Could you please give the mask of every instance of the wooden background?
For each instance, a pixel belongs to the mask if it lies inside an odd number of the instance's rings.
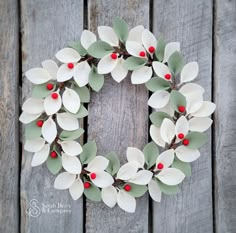
[[[96,233],[153,233],[236,233],[236,125],[235,121],[236,111],[236,0],[93,0],[0,0],[0,233]],[[79,38],[84,27],[94,31],[98,25],[110,25],[114,16],[123,17],[131,27],[141,24],[153,31],[156,35],[163,34],[167,41],[180,41],[182,51],[187,61],[198,60],[200,67],[199,83],[206,89],[205,97],[214,101],[217,105],[214,121],[214,125],[209,133],[210,142],[201,149],[202,155],[199,160],[193,163],[193,173],[191,178],[186,179],[182,186],[182,192],[175,196],[165,196],[160,204],[154,203],[146,196],[138,200],[136,214],[127,214],[118,208],[110,209],[103,204],[92,203],[86,200],[72,201],[68,192],[56,191],[52,186],[55,177],[49,174],[44,166],[31,169],[30,164],[32,154],[22,152],[20,125],[18,121],[21,103],[30,95],[31,85],[24,78],[24,72],[30,68],[39,66],[41,61],[52,58],[57,51],[65,46],[68,42]],[[100,156],[112,150],[119,153],[124,162],[126,146],[136,146],[140,148],[148,141],[148,118],[149,110],[147,106],[148,93],[143,85],[137,86],[131,85],[128,77],[120,84],[115,83],[111,78],[107,77],[104,88],[97,94],[92,93],[92,100],[89,106],[89,117],[85,121],[86,134],[83,140],[96,139]],[[30,217],[27,213],[32,199],[36,199],[39,205],[61,204],[70,209],[70,213],[42,213],[37,217]]]

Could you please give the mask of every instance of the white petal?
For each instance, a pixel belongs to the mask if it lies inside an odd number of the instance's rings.
[[[81,43],[83,47],[87,50],[91,44],[92,44],[97,41],[96,35],[92,32],[88,30],[84,30],[81,35]]]
[[[207,117],[195,117],[189,120],[189,127],[190,131],[194,131],[203,132],[207,130],[207,129],[211,127],[213,120]]]
[[[111,54],[109,54],[105,56],[99,61],[97,68],[98,73],[101,74],[107,74],[113,71],[115,68],[118,62],[118,59],[113,59],[111,58]]]
[[[176,135],[178,138],[178,134],[182,133],[182,135],[183,133],[185,137],[186,136],[189,130],[189,123],[185,116],[181,116],[177,121],[176,123],[175,130]]]
[[[180,79],[182,83],[185,82],[189,82],[195,79],[197,76],[199,72],[199,67],[197,62],[191,62],[187,64],[183,67],[183,68],[181,72]]]
[[[138,163],[138,164],[141,169],[144,165],[145,159],[144,160],[144,155],[142,151],[136,148],[132,147],[128,147],[127,150],[126,154],[128,162],[134,161]]]
[[[131,79],[132,84],[141,84],[145,83],[151,79],[152,75],[152,68],[147,66],[143,66],[143,67],[137,69],[132,72]]]
[[[19,118],[19,121],[23,123],[23,124],[27,124],[35,120],[39,117],[40,117],[41,113],[37,114],[32,114],[24,112],[22,112]]]
[[[205,92],[204,91],[203,87],[200,86],[200,85],[193,83],[189,83],[184,85],[180,88],[179,92],[180,92],[187,98],[191,96],[199,94],[198,95],[202,94],[201,95]]]
[[[52,143],[55,139],[57,135],[57,128],[55,123],[50,116],[44,123],[42,127],[42,135],[45,140],[49,143]]]
[[[35,68],[31,69],[25,73],[27,79],[34,84],[42,84],[47,82],[51,79],[50,75],[47,70],[46,70],[42,68]]]
[[[140,44],[142,44],[142,36],[141,38],[140,34],[141,36],[144,29],[143,25],[139,25],[135,27],[130,30],[128,36],[127,41],[135,41],[139,43]]]
[[[107,167],[109,163],[109,160],[102,156],[97,156],[90,162],[89,162],[87,167],[85,168],[86,170],[91,172],[104,171]]]
[[[165,107],[157,109],[157,111],[159,111],[164,112],[168,114],[172,117],[173,117],[175,112],[173,108],[171,106],[170,101]]]
[[[61,108],[62,102],[61,97],[59,93],[59,89],[58,91],[54,92],[58,94],[58,98],[57,99],[53,99],[51,96],[51,95],[46,97],[44,101],[44,108],[47,115],[52,115],[58,112]]]
[[[148,187],[149,193],[151,197],[154,201],[159,202],[161,201],[161,196],[162,194],[160,189],[156,182],[153,180],[152,179],[148,185]]]
[[[52,60],[46,60],[42,62],[42,67],[46,70],[47,70],[51,77],[51,79],[56,80],[57,76],[58,66],[56,62]]]
[[[125,211],[130,213],[134,213],[136,208],[136,201],[134,197],[129,194],[125,191],[124,190],[120,190],[118,193],[117,198],[117,203],[119,207]]]
[[[168,43],[165,47],[164,54],[163,63],[167,62],[170,56],[176,51],[180,51],[180,43],[178,42],[170,42],[172,43]]]
[[[171,166],[174,160],[174,150],[172,149],[168,149],[170,150],[167,150],[163,152],[157,157],[156,162],[156,166],[155,170],[158,170],[157,167],[158,164],[161,163],[164,165],[163,169],[165,169]]]
[[[197,150],[193,150],[189,149],[185,146],[182,145],[180,146],[175,149],[175,153],[178,159],[184,162],[192,162],[199,158],[200,156],[200,152]]]
[[[151,125],[150,130],[150,135],[153,141],[158,145],[162,147],[166,146],[165,145],[165,142],[164,141],[161,137],[160,132],[160,128],[155,127],[157,126]]]
[[[82,167],[81,166],[80,160],[76,157],[68,156],[67,154],[63,153],[62,153],[62,165],[65,170],[70,173],[75,174],[80,174],[81,172]]]
[[[160,129],[160,134],[162,138],[165,142],[170,144],[175,135],[175,127],[174,123],[170,120],[171,119],[165,118],[162,123]]]
[[[149,48],[149,47],[153,46],[155,49],[157,45],[157,42],[156,38],[149,30],[145,29],[144,29],[142,33],[142,43],[147,51],[150,51],[148,50]]]
[[[117,191],[115,187],[113,186],[108,186],[110,187],[103,188],[101,192],[101,196],[103,201],[108,207],[112,208],[116,205],[117,199]]]
[[[81,146],[78,142],[74,141],[58,141],[59,142],[57,143],[61,145],[63,150],[67,155],[71,156],[75,156],[79,155],[82,151],[82,147]]]
[[[60,174],[56,177],[56,178],[54,182],[54,188],[57,189],[62,190],[70,188],[73,184],[76,178],[76,175],[68,173],[69,172],[64,172]]]
[[[143,46],[139,43],[134,41],[127,41],[126,44],[126,49],[129,54],[136,57],[139,57],[144,58],[140,56],[139,53],[142,51],[146,52],[145,51],[145,50]]]
[[[30,98],[28,99],[23,103],[22,110],[27,113],[32,114],[41,114],[44,110],[43,99]]]
[[[151,96],[148,101],[148,105],[153,108],[161,108],[165,107],[168,103],[170,98],[170,96],[169,92],[162,90],[161,91],[157,91],[151,95]]]
[[[89,74],[91,70],[91,68],[89,64],[85,61],[81,62],[74,68],[76,69],[74,75],[74,79],[78,85],[78,86],[82,87],[88,84],[89,80]]]
[[[199,107],[198,111],[194,112],[191,113],[192,116],[199,117],[207,117],[211,115],[215,110],[216,106],[215,104],[209,101],[204,101],[200,108]]]
[[[132,178],[136,175],[137,171],[138,171],[139,165],[137,162],[133,161],[127,163],[122,166],[121,167],[118,172],[117,174],[117,178],[123,180],[128,180]]]
[[[61,50],[55,55],[58,60],[63,63],[71,63],[78,62],[80,59],[81,58],[79,54],[75,49],[69,48],[65,48]]]
[[[62,96],[62,101],[65,108],[70,112],[74,114],[77,113],[80,107],[80,98],[78,94],[72,89],[66,87],[64,92]]]
[[[115,67],[111,72],[111,74],[114,80],[119,83],[120,82],[127,76],[128,72],[128,70],[124,67],[123,63],[124,65],[124,60],[123,58],[119,58],[117,63]]]
[[[27,151],[32,152],[36,152],[40,151],[43,147],[45,143],[45,140],[43,138],[39,137],[39,138],[31,140],[26,140],[25,144],[24,145],[24,149]]]
[[[119,45],[119,41],[117,36],[114,31],[113,28],[106,26],[100,26],[96,29],[98,29],[98,33],[101,40],[106,42],[112,46],[117,46]]]
[[[77,118],[68,113],[64,113],[66,112],[62,113],[57,113],[57,122],[60,127],[65,130],[70,131],[77,130],[79,127],[79,123]]]
[[[146,185],[151,181],[153,174],[151,171],[145,170],[140,170],[142,171],[138,171],[134,178],[130,179],[129,182],[139,185]]]
[[[32,159],[31,164],[32,167],[37,166],[42,164],[47,160],[49,153],[50,149],[50,145],[49,144],[45,144],[40,151],[36,152],[34,155]]]
[[[187,103],[186,108],[187,113],[190,114],[199,110],[203,104],[203,98],[202,94],[200,94],[199,92],[194,95],[192,95],[186,98]]]
[[[167,168],[162,171],[157,175],[156,176],[160,181],[167,185],[168,185],[172,186],[177,185],[182,182],[185,177],[184,173],[177,169],[173,168]]]
[[[57,81],[60,82],[64,82],[70,80],[73,76],[75,72],[75,66],[73,69],[69,69],[67,64],[62,64],[59,68],[57,72]]]
[[[84,186],[82,181],[80,181],[82,180],[78,178],[72,185],[69,189],[69,191],[73,200],[75,200],[79,199],[82,195],[84,190]]]
[[[164,79],[165,79],[165,75],[167,74],[171,74],[170,70],[169,70],[168,66],[167,66],[164,64],[160,62],[154,61],[152,64],[152,66],[154,70],[158,77],[160,77]]]
[[[108,173],[103,171],[98,171],[100,172],[96,172],[96,178],[91,180],[97,187],[101,188],[105,188],[111,186],[114,182],[114,180],[112,176]]]

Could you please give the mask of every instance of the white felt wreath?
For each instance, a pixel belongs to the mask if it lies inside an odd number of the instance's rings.
[[[52,60],[42,61],[42,68],[33,68],[25,73],[26,78],[35,85],[31,97],[24,102],[20,121],[25,124],[25,139],[24,150],[34,153],[31,164],[33,166],[38,166],[45,162],[49,170],[54,174],[58,174],[54,183],[55,188],[61,190],[68,190],[75,201],[84,194],[88,199],[95,201],[102,201],[111,208],[117,204],[122,209],[128,212],[134,212],[136,207],[136,198],[142,196],[147,190],[154,201],[160,202],[162,193],[173,194],[179,191],[179,185],[186,176],[190,176],[191,172],[190,164],[200,156],[199,148],[206,142],[207,136],[203,133],[213,124],[210,115],[215,111],[215,103],[203,100],[204,89],[200,86],[190,82],[198,76],[199,71],[198,62],[191,62],[184,64],[180,51],[180,46],[178,42],[165,43],[161,36],[158,40],[151,32],[140,25],[129,31],[126,22],[116,17],[112,27],[104,26],[98,26],[99,41],[94,33],[84,30],[79,41],[71,43],[68,47],[57,52],[56,57],[60,64]],[[147,104],[155,110],[150,116],[151,123],[150,134],[152,141],[145,146],[142,151],[133,147],[129,147],[126,153],[128,162],[121,166],[117,155],[113,152],[105,156],[97,156],[97,147],[94,141],[88,142],[82,146],[76,140],[85,132],[79,125],[79,119],[85,117],[89,114],[83,104],[90,101],[90,89],[86,86],[88,85],[95,91],[99,91],[104,83],[104,74],[110,74],[115,81],[120,82],[127,76],[128,72],[132,72],[131,77],[132,84],[145,84],[149,91],[153,92],[149,99]],[[159,153],[158,146],[162,148],[162,153]]]

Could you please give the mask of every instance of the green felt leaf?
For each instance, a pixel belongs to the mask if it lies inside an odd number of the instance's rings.
[[[50,155],[46,161],[46,164],[48,169],[51,173],[55,175],[56,174],[62,169],[62,164],[61,157],[58,153],[57,151],[55,152],[59,155],[55,158],[52,158]]]
[[[100,89],[103,87],[104,83],[104,75],[100,74],[98,74],[96,69],[94,66],[93,68],[90,72],[89,77],[89,84],[92,89],[97,92],[101,90]]]
[[[64,130],[60,133],[59,138],[64,141],[71,140],[75,140],[79,138],[84,132],[84,129],[80,128],[79,129],[72,131],[66,131]]]
[[[162,78],[156,77],[151,78],[148,82],[145,83],[145,84],[148,90],[152,91],[150,92],[155,92],[161,90],[166,90],[170,89],[170,82],[167,81]]]
[[[44,98],[48,96],[55,90],[56,86],[54,83],[55,82],[49,82],[47,83],[42,84],[38,85],[35,85],[32,91],[32,97],[37,98]],[[52,83],[54,86],[52,90],[48,90],[46,86],[47,86],[48,83]]]
[[[172,117],[168,114],[164,112],[153,112],[149,117],[151,121],[155,126],[159,128],[161,125],[164,119],[167,118],[171,120],[172,120]]]
[[[98,41],[96,42],[95,42],[91,45],[90,46],[87,51],[88,51],[88,53],[92,56],[96,58],[101,58],[108,54],[113,52],[114,50],[112,46],[111,46],[107,43],[103,41]]]
[[[184,64],[182,55],[177,51],[175,52],[169,57],[168,62],[168,66],[172,73],[176,75],[179,74],[182,69]]]
[[[86,189],[84,189],[84,194],[89,200],[98,202],[101,201],[101,192],[99,188],[97,187],[92,183],[89,184],[91,184],[90,188]]]
[[[183,94],[182,95],[179,91],[173,90],[172,89],[170,96],[170,102],[171,106],[175,111],[179,112],[178,107],[181,106],[187,107],[186,106],[186,99]]]
[[[186,177],[190,177],[191,175],[191,167],[190,163],[183,162],[176,158],[175,157],[174,163],[173,161],[172,167],[178,169],[184,173]]]
[[[124,63],[124,67],[125,67],[129,70],[135,70],[143,66],[147,63],[147,60],[145,59],[140,58],[136,57],[132,57],[132,56],[128,58],[127,58]]]
[[[25,126],[25,138],[26,140],[30,140],[35,139],[41,136],[41,127],[38,127],[36,123],[37,123],[38,120],[36,120],[30,123]]]
[[[164,52],[166,44],[166,43],[162,37],[160,37],[157,42],[157,49],[156,47],[155,55],[158,61],[162,61],[164,56]]]
[[[194,150],[199,148],[204,145],[207,141],[208,139],[206,134],[199,132],[189,132],[186,136],[185,138],[189,140],[189,144],[188,144],[187,148],[192,149]]]
[[[95,141],[90,141],[83,145],[83,151],[80,155],[79,157],[82,164],[88,164],[94,157],[95,159],[95,157],[97,153],[97,147]]]
[[[159,154],[159,150],[155,143],[153,142],[149,142],[151,143],[146,144],[143,150],[144,155],[145,159],[145,164],[146,162],[147,166],[148,169],[152,167],[156,162],[157,157]]]
[[[72,115],[79,119],[82,118],[86,117],[87,115],[88,117],[88,110],[82,105],[81,104],[79,111],[75,114],[70,113],[72,114]]]
[[[147,190],[147,186],[143,185],[138,185],[131,183],[128,184],[131,186],[131,189],[128,193],[134,197],[138,197],[136,198],[143,196]]]
[[[128,34],[129,32],[127,23],[123,20],[118,17],[115,17],[114,21],[113,22],[113,28],[116,34],[120,41],[124,42],[123,43],[127,40]]]
[[[172,195],[176,194],[180,192],[180,187],[179,189],[178,185],[173,186],[169,186],[163,183],[157,179],[154,180],[157,182],[157,183],[159,187],[162,192],[168,195]]]
[[[82,87],[75,86],[74,85],[73,90],[76,91],[80,98],[80,101],[83,103],[89,103],[90,99],[90,92],[88,88],[86,86]]]
[[[80,41],[73,41],[75,42],[71,42],[69,43],[69,47],[70,47],[76,50],[81,56],[85,56],[87,53],[86,49],[84,49]]]
[[[106,157],[109,161],[109,164],[106,170],[107,172],[113,176],[114,175],[117,173],[120,167],[120,162],[116,153],[112,152],[111,152],[107,154]]]

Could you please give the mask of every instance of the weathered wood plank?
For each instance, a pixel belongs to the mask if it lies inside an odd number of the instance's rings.
[[[154,1],[153,24],[153,32],[161,32],[168,41],[179,41],[181,44],[181,50],[187,61],[198,61],[200,68],[200,73],[197,80],[205,89],[205,98],[211,100],[211,88],[212,44],[212,1],[208,0],[202,0],[198,1],[192,0],[182,0],[176,1],[173,0],[169,1]],[[161,204],[154,204],[153,223],[153,231],[159,233],[195,233],[204,232],[208,233],[213,232],[212,199],[212,181],[211,158],[212,154],[211,147],[211,133],[209,133],[209,142],[201,150],[201,156],[198,161],[194,162],[192,168],[192,177],[186,179],[182,186],[182,190],[179,195],[170,197],[164,196]]]
[[[88,129],[88,140],[95,139],[98,146],[98,155],[104,155],[111,151],[118,152],[123,163],[126,160],[125,157],[126,150],[128,146],[135,146],[141,149],[147,141],[148,137],[148,108],[147,104],[148,94],[143,85],[139,86],[135,86],[130,83],[130,77],[127,77],[121,84],[117,84],[110,76],[107,75],[103,89],[97,94],[93,93],[91,102],[89,106]],[[117,207],[110,209],[103,204],[92,203],[88,201],[86,205],[86,233],[93,233],[128,232],[143,233],[148,232],[148,198],[145,197],[137,201],[137,207],[135,215],[126,213]],[[148,28],[149,24],[149,1],[144,1],[124,0],[120,1],[100,0],[96,1],[90,0],[88,3],[88,26],[92,31],[96,31],[97,26],[102,25],[111,25],[113,18],[117,16],[124,18],[131,27],[141,24]]]
[[[215,172],[214,176],[215,184],[215,213],[216,233],[232,233],[236,232],[236,198],[236,173],[235,166],[236,162],[235,149],[235,140],[236,126],[235,122],[236,108],[236,96],[235,92],[236,82],[234,75],[236,72],[235,62],[236,58],[236,52],[235,48],[236,40],[236,2],[227,0],[228,1],[216,0],[215,23],[215,30],[214,83],[214,98],[217,105],[215,116],[215,138],[214,142],[215,156]]]
[[[48,59],[53,58],[55,53],[60,49],[67,45],[68,41],[78,39],[83,28],[83,0],[77,0],[67,1],[61,0],[57,1],[37,0],[33,1],[29,0],[21,0],[22,26],[22,71],[24,72],[31,68],[40,66],[42,61]],[[45,165],[31,169],[31,162],[32,154],[23,152],[21,180],[21,231],[24,232],[74,232],[78,233],[83,231],[83,200],[74,202],[67,191],[58,191],[53,188],[53,184],[55,177],[48,172]],[[36,199],[40,208],[41,214],[37,217],[30,217],[26,214],[27,208],[31,208],[30,203],[31,199]],[[28,81],[23,78],[23,100],[30,96],[31,86]],[[57,209],[62,210],[64,207],[58,207],[59,204],[68,206],[64,208],[70,213],[51,213]],[[46,213],[43,212],[42,205],[51,205],[52,208],[48,212],[46,207]]]
[[[7,1],[0,1],[0,60],[0,232],[6,232],[19,233],[19,142],[18,111],[19,77],[19,64],[18,60],[19,56],[19,44],[18,11],[18,5],[16,0],[11,0]]]

